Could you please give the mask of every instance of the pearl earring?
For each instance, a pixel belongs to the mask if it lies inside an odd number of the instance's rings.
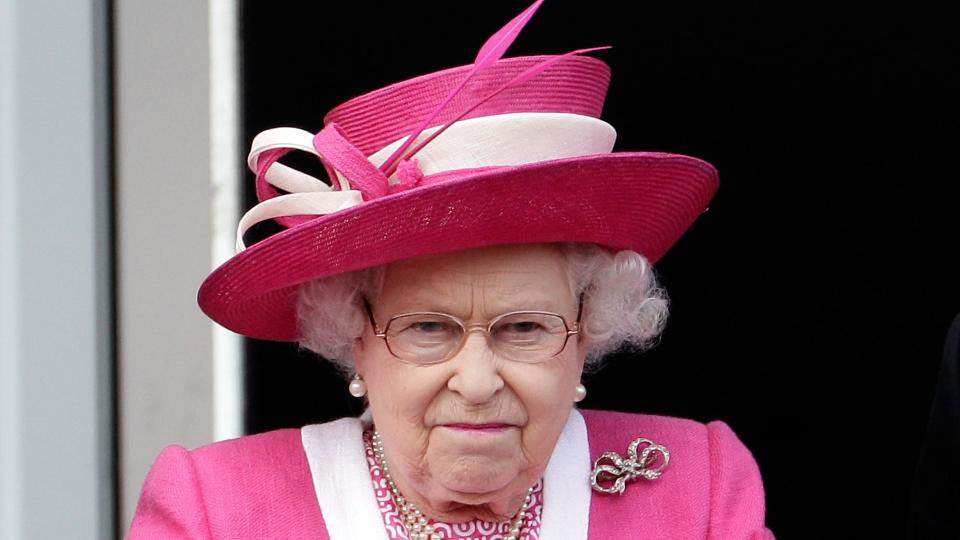
[[[359,374],[355,374],[353,379],[349,385],[349,393],[353,396],[359,398],[364,396],[367,392],[366,383],[364,382]]]
[[[586,397],[587,391],[586,387],[582,383],[575,386],[575,393],[574,402],[580,402]]]

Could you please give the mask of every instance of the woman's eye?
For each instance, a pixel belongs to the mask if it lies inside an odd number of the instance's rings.
[[[517,322],[506,324],[504,330],[508,332],[519,333],[528,333],[535,332],[543,328],[539,323],[531,321],[525,321],[523,322]]]
[[[448,323],[437,321],[423,321],[414,323],[407,328],[418,333],[439,333],[448,332],[450,329]]]
[[[507,322],[500,325],[494,329],[494,333],[505,339],[530,339],[534,337],[538,337],[543,334],[545,329],[543,325],[536,321],[516,321],[514,322]]]

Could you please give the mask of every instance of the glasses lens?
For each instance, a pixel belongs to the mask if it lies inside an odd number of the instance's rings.
[[[459,345],[463,330],[456,320],[442,314],[411,314],[396,318],[391,321],[386,331],[387,345],[394,354],[407,361],[423,364],[434,363],[442,361]]]
[[[558,354],[565,345],[567,338],[567,328],[562,318],[558,315],[530,312],[518,312],[503,317],[491,329],[491,334],[494,342],[500,354],[512,360],[524,362],[535,362],[544,360]]]

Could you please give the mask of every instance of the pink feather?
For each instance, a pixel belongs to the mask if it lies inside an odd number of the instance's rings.
[[[416,148],[409,153],[410,156],[417,154],[419,151],[453,124],[460,120],[480,105],[497,95],[507,88],[514,85],[519,84],[534,77],[555,63],[569,56],[607,49],[611,48],[611,45],[591,48],[574,50],[562,55],[552,57],[529,68],[493,92],[477,102],[460,114],[419,144]],[[392,174],[392,171],[386,175]]]
[[[532,5],[515,17],[502,28],[485,41],[475,60],[473,68],[457,87],[444,100],[414,131],[399,148],[384,161],[380,167],[381,171],[390,171],[394,169],[393,165],[401,158],[412,143],[462,89],[473,76],[495,62],[500,59],[542,3],[544,0],[536,0]]]
[[[474,72],[487,66],[500,59],[542,3],[544,0],[536,0],[533,4],[509,22],[502,28],[487,40],[481,48],[474,62],[475,64]]]

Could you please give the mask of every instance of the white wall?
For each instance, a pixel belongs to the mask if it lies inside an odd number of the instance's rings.
[[[110,538],[113,528],[111,335],[109,210],[107,14],[105,1],[0,0],[0,537],[11,540],[23,538]]]

